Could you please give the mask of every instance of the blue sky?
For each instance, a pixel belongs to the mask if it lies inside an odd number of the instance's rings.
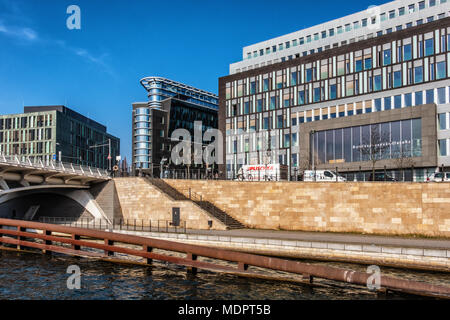
[[[131,102],[146,101],[146,93],[138,81],[145,76],[161,76],[218,94],[218,78],[228,74],[229,64],[241,60],[242,47],[347,15],[388,1],[365,0],[351,1],[320,0],[320,4],[314,1],[284,1],[186,0],[182,1],[126,0],[0,0],[0,114],[21,113],[23,105],[56,105],[63,104],[99,122],[106,124],[109,132],[121,138],[122,155],[131,158]],[[74,4],[81,8],[81,30],[70,30],[66,27],[67,7]]]

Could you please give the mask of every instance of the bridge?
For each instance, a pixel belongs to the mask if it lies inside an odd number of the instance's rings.
[[[14,155],[8,156],[0,154],[0,218],[17,218],[27,220],[36,219],[40,214],[48,216],[61,215],[69,217],[86,216],[96,219],[103,219],[110,220],[96,200],[91,191],[99,186],[105,186],[111,178],[107,170],[63,162],[49,161]]]

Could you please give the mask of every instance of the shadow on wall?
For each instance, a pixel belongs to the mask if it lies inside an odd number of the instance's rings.
[[[24,196],[13,199],[0,204],[0,218],[4,218],[23,219],[28,210],[33,206],[39,206],[38,212],[34,215],[33,220],[36,221],[42,216],[49,217],[67,217],[69,218],[92,217],[82,206],[75,201],[62,195],[52,194],[41,193],[37,194],[25,195]]]

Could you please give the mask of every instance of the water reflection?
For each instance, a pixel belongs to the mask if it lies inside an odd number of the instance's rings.
[[[189,275],[182,267],[155,262],[152,267],[146,267],[117,264],[87,259],[57,255],[49,255],[31,254],[0,251],[0,299],[157,299],[174,299],[178,300],[201,299],[211,300],[215,299],[226,300],[258,299],[285,300],[318,299],[378,299],[373,293],[361,291],[357,287],[345,286],[341,284],[324,288],[318,287],[314,288],[294,283],[242,278],[230,275],[223,275],[199,270],[197,276]],[[66,282],[70,274],[66,273],[68,266],[74,264],[78,265],[82,271],[81,290],[67,290]],[[436,273],[419,273],[422,278],[425,274],[434,281],[439,281],[442,285],[446,282],[450,283],[449,275]],[[403,298],[399,296],[391,296],[390,298]],[[348,267],[348,265],[340,264],[339,266]],[[363,265],[359,269],[366,270]],[[350,266],[355,269],[355,265]]]

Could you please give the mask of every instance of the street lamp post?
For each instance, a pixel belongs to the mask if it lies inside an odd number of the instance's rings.
[[[314,131],[316,130],[313,130],[309,133],[311,133],[312,147],[312,169],[314,173],[314,181],[316,180],[316,176],[315,159],[315,151],[314,149],[315,145],[315,141],[314,136],[316,132]]]
[[[112,158],[111,153],[111,140],[109,137],[108,142],[108,143],[103,142],[103,144],[99,145],[89,146],[89,149],[94,148],[102,147],[107,146],[108,146],[108,153],[109,171],[111,171],[111,162]]]

